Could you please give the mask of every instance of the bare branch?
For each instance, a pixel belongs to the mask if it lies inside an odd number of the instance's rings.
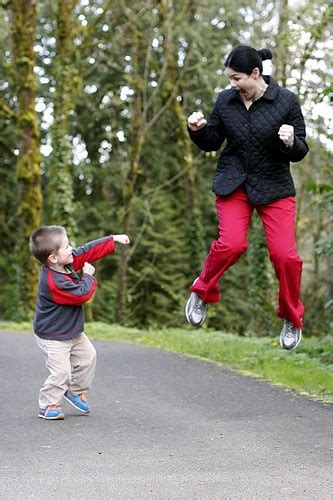
[[[148,101],[146,106],[145,113],[147,112],[154,101],[160,90],[168,68],[168,61],[166,57],[163,63],[163,65],[161,69],[159,78],[157,84]],[[166,25],[167,29],[166,30],[166,36],[165,45],[171,44],[172,40],[172,28],[171,30],[172,13],[171,9],[170,9],[166,18],[162,26]]]
[[[145,207],[146,207],[144,219],[141,226],[138,234],[135,240],[133,245],[130,248],[128,255],[128,261],[129,261],[135,252],[135,251],[141,240],[147,225],[147,222],[151,215],[150,204],[151,206],[151,204],[146,198],[145,203]]]
[[[89,45],[91,42],[92,37],[96,30],[96,28],[111,7],[113,0],[106,0],[106,1],[103,7],[103,11],[95,18],[93,22],[89,24],[87,28],[83,39],[81,44],[78,49],[81,53],[82,54],[83,54],[85,50]]]
[[[333,5],[331,4],[328,8],[324,10],[321,18],[317,24],[311,31],[311,35],[310,39],[306,45],[303,54],[300,64],[300,77],[298,80],[298,84],[297,93],[300,94],[300,88],[302,84],[303,80],[303,75],[305,70],[305,66],[307,61],[311,56],[315,48],[317,43],[321,40],[323,31],[329,23],[332,17],[332,13]]]
[[[143,196],[145,197],[151,194],[153,194],[153,198],[154,197],[156,193],[162,189],[163,189],[174,184],[177,180],[186,174],[192,167],[194,165],[197,163],[201,162],[201,161],[203,154],[202,152],[199,152],[197,156],[193,159],[192,164],[189,164],[176,174],[172,177],[168,179],[164,182],[163,183],[148,190],[144,191]]]
[[[16,122],[16,113],[4,102],[3,98],[0,97],[0,115],[4,115],[7,118],[11,120],[15,120]]]
[[[147,105],[147,91],[149,74],[149,70],[151,57],[152,51],[152,45],[149,40],[148,43],[146,53],[145,64],[143,78],[144,82],[143,89],[143,104],[145,108]]]

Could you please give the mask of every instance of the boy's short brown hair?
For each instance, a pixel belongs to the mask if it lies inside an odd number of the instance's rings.
[[[52,253],[56,253],[59,249],[61,245],[61,236],[66,235],[66,229],[62,226],[54,225],[49,226],[44,226],[40,228],[33,232],[30,238],[30,251],[41,263],[45,264]]]

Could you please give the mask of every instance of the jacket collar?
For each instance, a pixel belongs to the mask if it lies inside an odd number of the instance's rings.
[[[279,86],[272,77],[264,75],[263,76],[263,77],[268,86],[262,98],[265,98],[266,100],[273,101],[275,98],[278,92]],[[241,98],[239,94],[239,91],[235,89],[231,89],[228,101],[230,101],[236,98]]]

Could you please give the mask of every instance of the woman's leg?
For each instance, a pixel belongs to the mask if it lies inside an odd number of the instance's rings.
[[[199,296],[200,299],[206,303],[215,303],[219,301],[219,279],[226,270],[239,259],[242,253],[246,252],[247,246],[247,232],[253,208],[244,189],[239,187],[235,192],[228,196],[216,196],[216,206],[218,221],[219,236],[217,240],[212,243],[208,254],[204,263],[202,271],[199,277],[191,287],[190,290]]]
[[[302,320],[304,313],[304,307],[300,299],[301,276],[302,268],[302,261],[297,252],[295,238],[295,197],[288,197],[266,205],[256,207],[263,224],[266,235],[266,242],[279,284],[279,305],[277,313],[280,318],[291,321],[295,327],[302,328]]]

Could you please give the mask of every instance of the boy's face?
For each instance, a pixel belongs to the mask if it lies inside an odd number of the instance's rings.
[[[69,244],[68,238],[66,234],[64,234],[61,238],[61,243],[58,251],[50,256],[50,261],[61,266],[64,266],[73,262],[72,248]]]

